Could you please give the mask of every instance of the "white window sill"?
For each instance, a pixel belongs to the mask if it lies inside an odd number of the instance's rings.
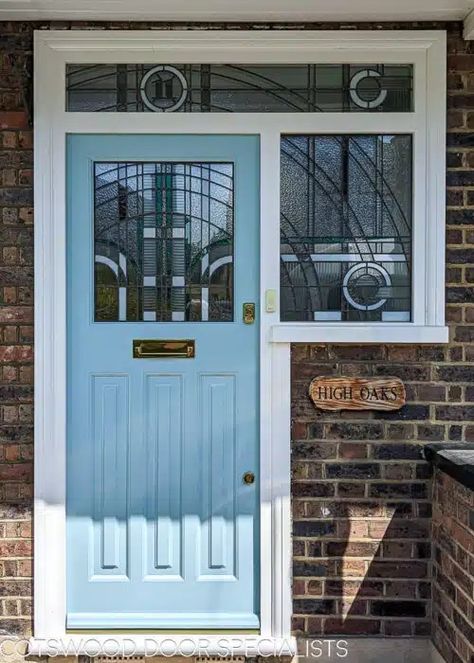
[[[385,343],[396,344],[444,344],[449,342],[449,328],[445,326],[423,326],[411,324],[389,324],[343,323],[283,323],[271,326],[270,341],[274,343],[334,343],[369,344]]]
[[[277,638],[233,632],[218,634],[156,634],[150,633],[145,635],[129,634],[117,634],[112,632],[108,634],[91,632],[78,634],[71,633],[49,636],[44,638],[34,637],[29,640],[28,656],[76,656],[80,655],[93,656],[164,656],[168,657],[179,656],[244,656],[248,657],[263,656],[294,656],[296,652],[296,639],[290,635],[286,638]]]

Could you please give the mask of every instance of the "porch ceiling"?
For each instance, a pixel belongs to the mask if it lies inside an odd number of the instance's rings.
[[[474,0],[395,0],[307,0],[136,0],[132,3],[126,0],[61,0],[0,0],[0,20],[104,20],[205,21],[368,21],[465,20],[465,38],[474,38]]]
[[[186,20],[227,21],[266,20],[344,21],[451,20],[464,19],[474,5],[472,0],[387,0],[301,0],[136,0],[132,3],[127,0],[43,0],[0,0],[0,18],[7,20],[34,19],[96,19],[109,20],[114,19],[167,20],[171,21]]]

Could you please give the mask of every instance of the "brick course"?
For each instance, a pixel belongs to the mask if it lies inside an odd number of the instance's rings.
[[[435,473],[433,501],[433,536],[434,558],[433,585],[433,641],[444,657],[447,663],[470,663],[474,658],[474,493],[443,472],[437,469]]]
[[[430,634],[431,586],[431,470],[421,457],[424,443],[439,440],[474,441],[474,402],[473,373],[474,351],[474,102],[473,45],[463,41],[461,24],[385,24],[387,28],[449,28],[448,190],[447,316],[451,329],[450,346],[292,346],[292,367],[294,566],[294,631],[308,635],[424,636]],[[70,24],[0,23],[0,318],[0,633],[31,633],[31,532],[33,439],[32,304],[33,271],[32,202],[33,137],[31,127],[32,29],[69,28]],[[408,404],[398,413],[317,413],[306,394],[311,377],[320,374],[398,376],[407,382]],[[194,27],[336,29],[341,27],[381,29],[378,25],[343,26],[331,24],[227,26],[218,24]],[[162,25],[118,23],[93,27],[135,28],[168,27]]]

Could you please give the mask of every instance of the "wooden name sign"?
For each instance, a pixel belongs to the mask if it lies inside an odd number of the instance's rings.
[[[321,376],[312,380],[309,390],[310,397],[317,408],[330,411],[347,410],[397,410],[404,406],[406,401],[406,394],[404,385],[400,379],[391,377],[382,379],[340,377],[329,377]]]

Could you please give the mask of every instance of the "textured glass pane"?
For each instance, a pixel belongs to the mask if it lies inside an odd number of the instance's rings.
[[[411,319],[412,164],[412,141],[409,135],[367,135],[309,136],[282,136],[281,147],[281,318],[285,321],[362,321],[405,322]]]
[[[354,64],[299,64],[239,65],[195,64],[191,65],[113,64],[67,64],[67,111],[128,112],[409,112],[413,110],[413,65]]]
[[[233,317],[233,163],[95,163],[95,223],[94,227],[95,259],[95,321],[231,321]]]

